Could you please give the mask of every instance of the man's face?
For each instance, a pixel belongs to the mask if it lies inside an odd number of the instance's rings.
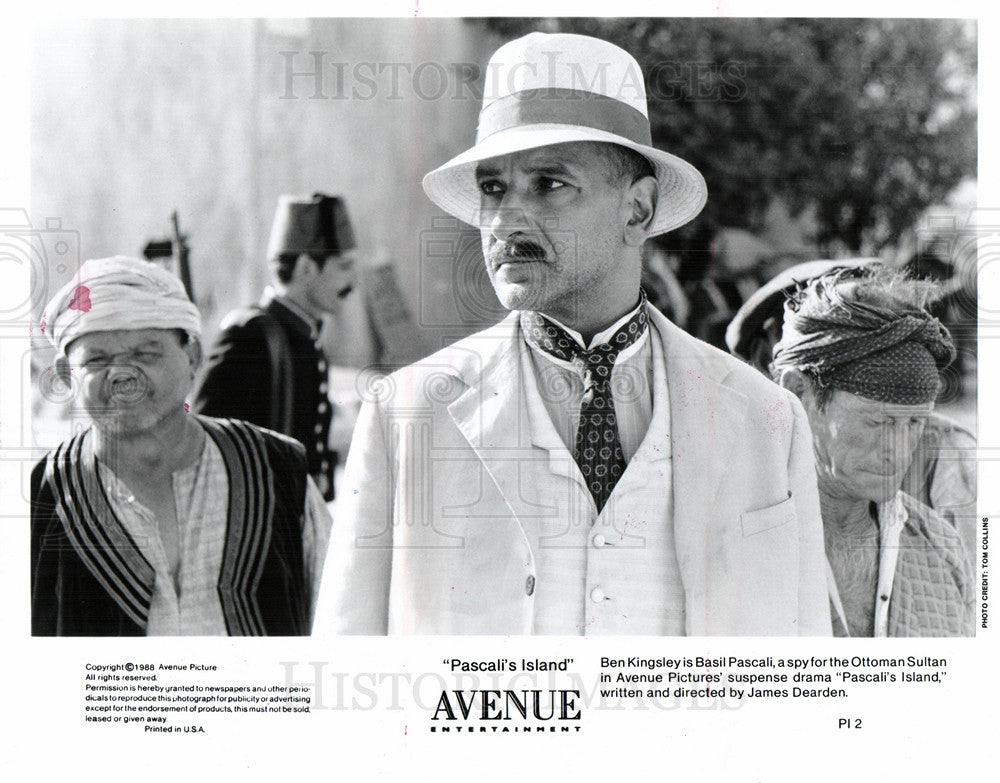
[[[934,404],[900,405],[879,402],[839,390],[833,391],[824,409],[819,411],[814,393],[810,390],[802,397],[812,431],[819,487],[827,494],[836,498],[882,502],[891,499],[899,489]]]
[[[332,254],[327,257],[324,264],[310,280],[305,292],[314,310],[318,312],[334,314],[338,314],[342,302],[353,289],[356,284],[355,265],[356,253],[353,249],[337,254]],[[311,264],[317,262],[310,260]]]
[[[623,244],[623,226],[626,214],[626,184],[612,184],[607,160],[600,144],[582,142],[553,145],[486,160],[478,165],[476,175],[481,195],[481,234],[487,272],[501,304],[508,309],[534,309],[572,324],[581,309],[598,307],[603,293],[622,273],[622,265],[617,263]]]
[[[111,430],[120,435],[136,434],[152,430],[172,416],[184,415],[184,399],[190,389],[200,357],[197,341],[182,347],[178,330],[144,329],[95,332],[78,337],[69,345],[67,355],[70,373],[81,383],[83,406],[98,428]]]

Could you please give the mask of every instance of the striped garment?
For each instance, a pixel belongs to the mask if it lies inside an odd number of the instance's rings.
[[[167,572],[154,521],[145,509],[127,508],[130,492],[95,457],[86,431],[61,445],[35,467],[32,485],[32,618],[34,635],[143,635],[151,633],[227,633],[231,635],[299,635],[309,633],[313,587],[312,553],[305,551],[306,473],[302,447],[289,439],[242,422],[199,418],[211,442],[190,477],[175,473],[175,496],[179,498],[178,517],[189,511],[183,522],[182,551],[196,561],[182,564],[174,582]],[[188,624],[179,620],[188,581],[194,593],[202,592]],[[212,609],[205,609],[205,581],[213,579],[217,602]],[[224,525],[213,535],[211,518],[220,516],[219,509],[226,509]],[[177,599],[177,586],[181,593],[174,620],[170,593]],[[217,565],[195,562],[206,557],[219,560]],[[325,534],[320,533],[316,544],[325,549]],[[329,518],[317,527],[329,531]]]

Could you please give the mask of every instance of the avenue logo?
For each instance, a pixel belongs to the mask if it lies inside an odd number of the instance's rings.
[[[519,732],[579,732],[582,714],[576,703],[580,696],[580,690],[550,689],[518,690],[442,690],[431,719],[430,732],[467,732],[471,731],[504,733]]]

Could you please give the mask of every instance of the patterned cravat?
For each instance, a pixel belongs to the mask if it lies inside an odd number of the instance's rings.
[[[611,385],[612,370],[619,353],[635,343],[647,329],[646,298],[643,292],[637,312],[613,334],[609,341],[586,351],[562,328],[536,312],[522,311],[520,318],[521,328],[527,340],[542,351],[575,365],[583,371],[584,390],[574,448],[574,457],[600,513],[626,466],[623,450],[620,442]]]

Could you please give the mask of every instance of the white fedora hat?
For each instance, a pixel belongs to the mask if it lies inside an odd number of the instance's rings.
[[[590,141],[614,143],[638,152],[652,164],[659,186],[659,197],[649,236],[670,231],[692,220],[704,206],[708,192],[703,177],[692,165],[678,157],[652,147],[643,75],[637,61],[621,48],[603,40],[580,35],[533,33],[505,44],[496,51],[488,64],[475,146],[424,176],[423,187],[429,198],[443,210],[472,225],[480,225],[480,194],[474,172],[479,161],[520,151],[567,142]]]

